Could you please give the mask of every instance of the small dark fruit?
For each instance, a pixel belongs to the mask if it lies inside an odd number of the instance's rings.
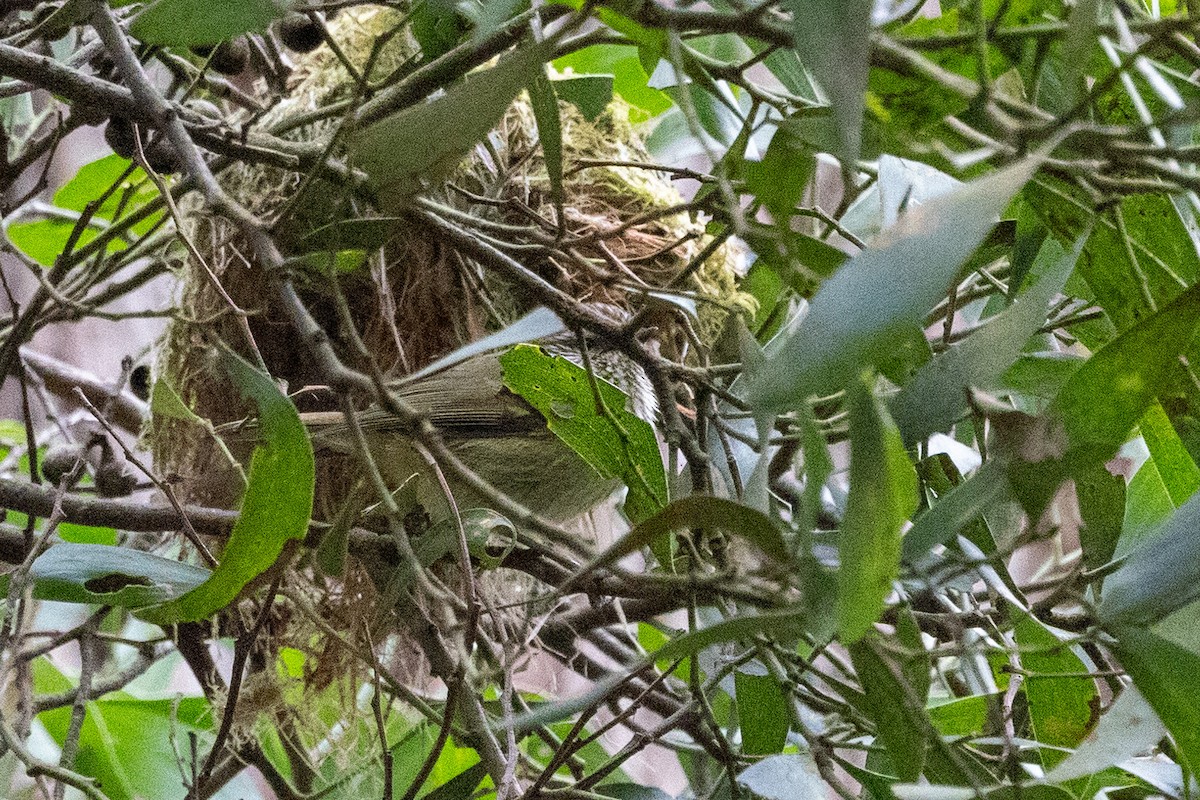
[[[308,53],[319,47],[324,41],[323,26],[306,15],[292,12],[276,23],[276,32],[284,46],[291,50],[301,53]]]
[[[110,118],[104,134],[105,141],[114,152],[123,158],[133,160],[137,149],[134,129],[130,119],[115,116]]]
[[[130,388],[134,395],[140,399],[148,402],[150,399],[152,387],[151,381],[152,377],[150,367],[144,363],[134,367],[130,373],[129,382]]]
[[[137,486],[137,478],[128,468],[127,463],[110,460],[101,465],[95,472],[95,484],[98,494],[104,497],[121,497],[130,495]]]
[[[167,175],[180,172],[182,167],[180,160],[173,145],[159,135],[143,148],[146,164],[152,171],[161,175]]]
[[[206,44],[208,45],[193,45],[189,47],[190,51],[194,54],[202,58],[207,58],[209,57],[217,45]]]
[[[244,71],[249,64],[250,56],[250,45],[245,36],[238,36],[218,44],[212,51],[209,62],[210,67],[223,75],[237,75]]]
[[[41,462],[41,474],[49,483],[58,484],[63,477],[72,471],[79,460],[84,457],[84,448],[78,444],[62,443],[50,448]]]

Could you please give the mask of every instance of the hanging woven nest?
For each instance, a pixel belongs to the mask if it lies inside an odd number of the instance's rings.
[[[693,263],[709,244],[703,225],[682,212],[666,213],[684,201],[662,172],[631,165],[653,163],[642,140],[628,121],[628,108],[616,100],[592,122],[574,106],[560,101],[564,161],[563,228],[588,241],[565,259],[537,244],[557,226],[557,212],[530,102],[520,95],[493,131],[442,186],[424,193],[458,214],[469,215],[502,232],[511,251],[521,252],[524,265],[577,299],[634,309],[646,300],[641,290],[666,287],[686,272],[679,289],[698,299],[700,338],[711,343],[730,309],[753,310],[753,301],[736,289],[740,253],[727,243],[699,263]],[[378,367],[398,378],[514,320],[537,303],[521,288],[481,267],[415,219],[404,219],[392,228],[385,245],[374,254],[310,254],[296,265],[296,280],[305,302],[348,364],[364,370],[368,365],[350,345],[325,266],[336,263],[338,287],[355,326]],[[247,355],[247,328],[266,366],[293,391],[317,381],[296,344],[295,333],[275,303],[271,276],[249,260],[247,248],[232,224],[193,205],[185,206],[186,230],[205,264],[190,263],[183,275],[180,305],[186,319],[173,323],[160,350],[159,374],[195,413],[218,424],[240,419],[249,411],[213,365],[213,340],[218,337]],[[223,189],[269,224],[287,255],[301,255],[304,237],[331,221],[375,215],[343,188],[270,166],[237,164],[220,174]],[[341,114],[299,125],[316,110],[353,97],[355,86],[340,59],[325,46],[299,59],[292,89],[259,123],[265,130],[286,130],[286,138],[326,142],[342,122]],[[184,494],[194,502],[231,503],[229,476],[213,466],[221,462],[208,432],[183,420],[156,417],[148,435],[159,466],[180,477]],[[389,36],[401,18],[392,10],[370,7],[341,12],[328,28],[348,59],[360,68],[371,59],[375,80],[404,67],[416,49],[404,35]],[[300,410],[322,408],[320,397],[298,396]]]

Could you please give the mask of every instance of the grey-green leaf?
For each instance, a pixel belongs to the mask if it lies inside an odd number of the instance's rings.
[[[899,220],[821,286],[803,323],[772,350],[763,369],[752,377],[748,398],[764,410],[781,411],[797,407],[814,394],[828,394],[843,388],[860,369],[888,358],[893,337],[922,325],[924,315],[948,289],[962,265],[990,231],[1002,210],[1032,175],[1041,159],[1033,156],[906,212]]]

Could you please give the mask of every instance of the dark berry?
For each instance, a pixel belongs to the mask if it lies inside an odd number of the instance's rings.
[[[224,75],[237,75],[244,71],[249,64],[250,56],[250,45],[245,36],[238,36],[217,45],[212,51],[209,62],[212,69]]]
[[[58,484],[62,478],[73,470],[76,464],[84,455],[84,449],[77,444],[63,443],[50,448],[41,462],[41,473],[44,478],[51,483]]]
[[[301,53],[307,53],[313,51],[323,43],[324,39],[323,26],[306,15],[297,13],[291,13],[276,23],[276,32],[282,42],[288,49]]]
[[[129,119],[115,116],[109,119],[104,136],[106,142],[113,151],[123,158],[132,160],[135,156],[137,148],[133,126]]]
[[[128,496],[137,486],[137,478],[128,468],[127,463],[110,460],[100,466],[95,473],[95,484],[98,494],[104,497],[119,497]]]

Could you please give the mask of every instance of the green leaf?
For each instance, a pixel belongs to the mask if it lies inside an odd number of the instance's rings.
[[[157,0],[136,16],[130,27],[130,32],[138,39],[147,44],[171,46],[212,45],[236,35],[249,32],[264,32],[271,22],[284,16],[292,6],[292,0],[224,0],[219,4],[206,0]]]
[[[1200,487],[1200,470],[1177,434],[1161,404],[1152,401],[1139,423],[1139,429],[1173,504],[1178,507],[1188,500]]]
[[[553,83],[548,79],[545,66],[536,71],[528,86],[530,101],[537,125],[538,139],[543,151],[543,155],[551,190],[551,195],[561,219],[563,196],[563,151],[562,128],[557,97]]]
[[[237,520],[222,554],[221,563],[206,581],[182,596],[164,604],[139,610],[138,616],[157,625],[203,619],[235,600],[243,588],[277,561],[289,541],[303,539],[307,533],[313,502],[315,473],[313,450],[306,431],[295,408],[270,377],[258,371],[232,352],[222,353],[222,362],[236,386],[258,406],[260,440],[251,457],[248,484]]]
[[[825,797],[828,789],[811,754],[807,753],[768,756],[743,770],[737,776],[737,783],[758,796],[770,800],[794,800],[798,798],[808,798]]]
[[[1083,564],[1086,569],[1095,569],[1105,564],[1112,558],[1122,534],[1126,505],[1126,484],[1123,476],[1110,474],[1104,464],[1097,464],[1075,475],[1076,493],[1083,525],[1079,532]]]
[[[401,217],[382,217],[356,218],[336,221],[322,226],[306,234],[299,243],[303,252],[321,252],[351,249],[370,251],[376,250],[398,235],[405,220]]]
[[[79,732],[78,749],[72,768],[99,781],[106,797],[117,800],[153,797],[162,800],[183,800],[188,795],[179,766],[179,759],[185,756],[189,735],[197,735],[202,743],[210,740],[213,724],[211,709],[204,697],[183,697],[176,699],[140,699],[120,693],[86,703],[82,727]],[[52,739],[61,747],[68,733],[72,710],[70,705],[40,713],[38,719]],[[33,662],[37,683],[62,685],[66,680],[46,658]]]
[[[852,169],[859,156],[862,140],[864,96],[868,83],[872,3],[868,0],[787,0],[783,5],[793,13],[793,30],[797,49],[828,97],[838,124],[841,147],[835,154],[848,169]]]
[[[813,394],[826,395],[843,388],[863,367],[888,357],[894,335],[922,326],[924,316],[955,280],[959,269],[992,228],[998,215],[1033,173],[1041,158],[1031,157],[908,211],[867,249],[859,253],[821,286],[802,325],[770,352],[765,367],[750,380],[749,400],[762,410],[781,411],[797,407]]]
[[[849,495],[839,541],[840,560],[838,602],[839,635],[844,644],[852,643],[869,631],[881,612],[899,569],[902,527],[916,509],[918,500],[916,472],[909,460],[898,431],[880,402],[872,395],[870,379],[864,377],[850,385],[847,397],[850,421],[850,446]]]
[[[1093,774],[1112,765],[1120,764],[1153,749],[1167,734],[1167,730],[1136,686],[1127,686],[1108,708],[1082,744],[1072,753],[1054,767],[1045,777],[1048,782],[1059,783]]]
[[[1062,289],[1074,267],[1085,241],[1081,236],[1072,252],[1062,257],[1045,272],[1034,286],[1017,298],[1010,307],[993,318],[959,345],[941,354],[925,365],[890,403],[890,410],[908,445],[912,446],[935,432],[948,429],[966,409],[968,388],[991,389],[1019,355],[1025,344],[1045,321],[1048,304]]]
[[[611,74],[613,89],[630,107],[630,121],[640,122],[662,113],[672,107],[672,102],[665,92],[649,87],[649,76],[641,64],[637,47],[628,45],[604,45],[591,46],[557,59],[553,63],[555,68],[570,75]]]
[[[656,514],[640,522],[631,530],[594,559],[583,571],[587,573],[615,563],[625,556],[652,544],[674,531],[692,528],[706,528],[722,530],[745,538],[756,545],[777,564],[784,565],[790,558],[790,552],[778,528],[770,518],[758,511],[729,499],[699,495],[692,495],[672,502]]]
[[[358,131],[349,137],[348,148],[354,164],[366,172],[371,186],[386,209],[398,209],[428,181],[434,181],[451,172],[476,143],[483,139],[503,115],[518,92],[529,83],[543,62],[543,47],[529,45],[501,61],[492,68],[472,74],[438,98],[406,108]]]
[[[875,724],[879,735],[887,749],[888,759],[896,776],[905,781],[915,781],[923,772],[928,742],[929,722],[921,718],[926,698],[908,684],[895,660],[883,647],[877,637],[870,637],[851,644],[848,649],[854,668],[864,692],[863,709]]]
[[[786,225],[816,170],[816,156],[804,143],[793,136],[786,127],[777,129],[761,161],[747,161],[743,165],[747,189],[762,201],[776,223]]]
[[[1072,748],[1082,741],[1092,723],[1094,710],[1099,707],[1100,700],[1094,681],[1083,676],[1089,672],[1088,666],[1052,631],[1030,616],[1023,616],[1014,627],[1014,638],[1020,650],[1021,667],[1027,674],[1022,686],[1028,701],[1030,722],[1036,741],[1043,745]],[[1050,767],[1062,760],[1066,753],[1045,746],[1040,751],[1045,766]]]
[[[613,75],[587,74],[573,74],[568,76],[554,75],[550,77],[555,92],[559,98],[575,106],[588,122],[595,122],[602,113],[607,109],[613,98],[614,88],[614,79]]]
[[[744,670],[738,670],[735,674],[735,688],[742,739],[742,752],[747,755],[766,755],[782,752],[790,725],[788,701],[778,681],[771,674],[753,674]]]
[[[626,409],[627,396],[607,381],[598,378],[595,382],[606,410],[598,409],[587,371],[561,356],[552,356],[533,345],[518,345],[500,357],[505,385],[532,405],[546,418],[549,428],[603,477],[621,479],[630,488],[625,507],[630,519],[636,523],[647,519],[665,506],[668,500],[666,477],[656,437],[651,425]]]
[[[40,599],[79,603],[91,603],[136,608],[169,601],[198,586],[211,576],[209,570],[128,548],[85,543],[64,543],[51,546],[34,561],[30,574],[34,581],[34,595]]]
[[[1200,539],[1195,533],[1200,523],[1200,494],[1183,505],[1154,533],[1129,554],[1122,566],[1105,580],[1103,599],[1098,609],[1099,618],[1108,624],[1152,623],[1200,597]]]
[[[1015,454],[1009,470],[1010,482],[1027,511],[1038,514],[1064,479],[1110,459],[1155,398],[1172,386],[1179,368],[1178,359],[1191,343],[1200,314],[1200,284],[1110,342],[1073,373],[1041,419],[1022,433],[1010,449]]]
[[[1155,711],[1176,742],[1184,767],[1194,771],[1200,762],[1200,707],[1194,700],[1200,693],[1200,656],[1160,637],[1150,631],[1136,627],[1122,627],[1111,631],[1117,638],[1116,653],[1134,683]]]

